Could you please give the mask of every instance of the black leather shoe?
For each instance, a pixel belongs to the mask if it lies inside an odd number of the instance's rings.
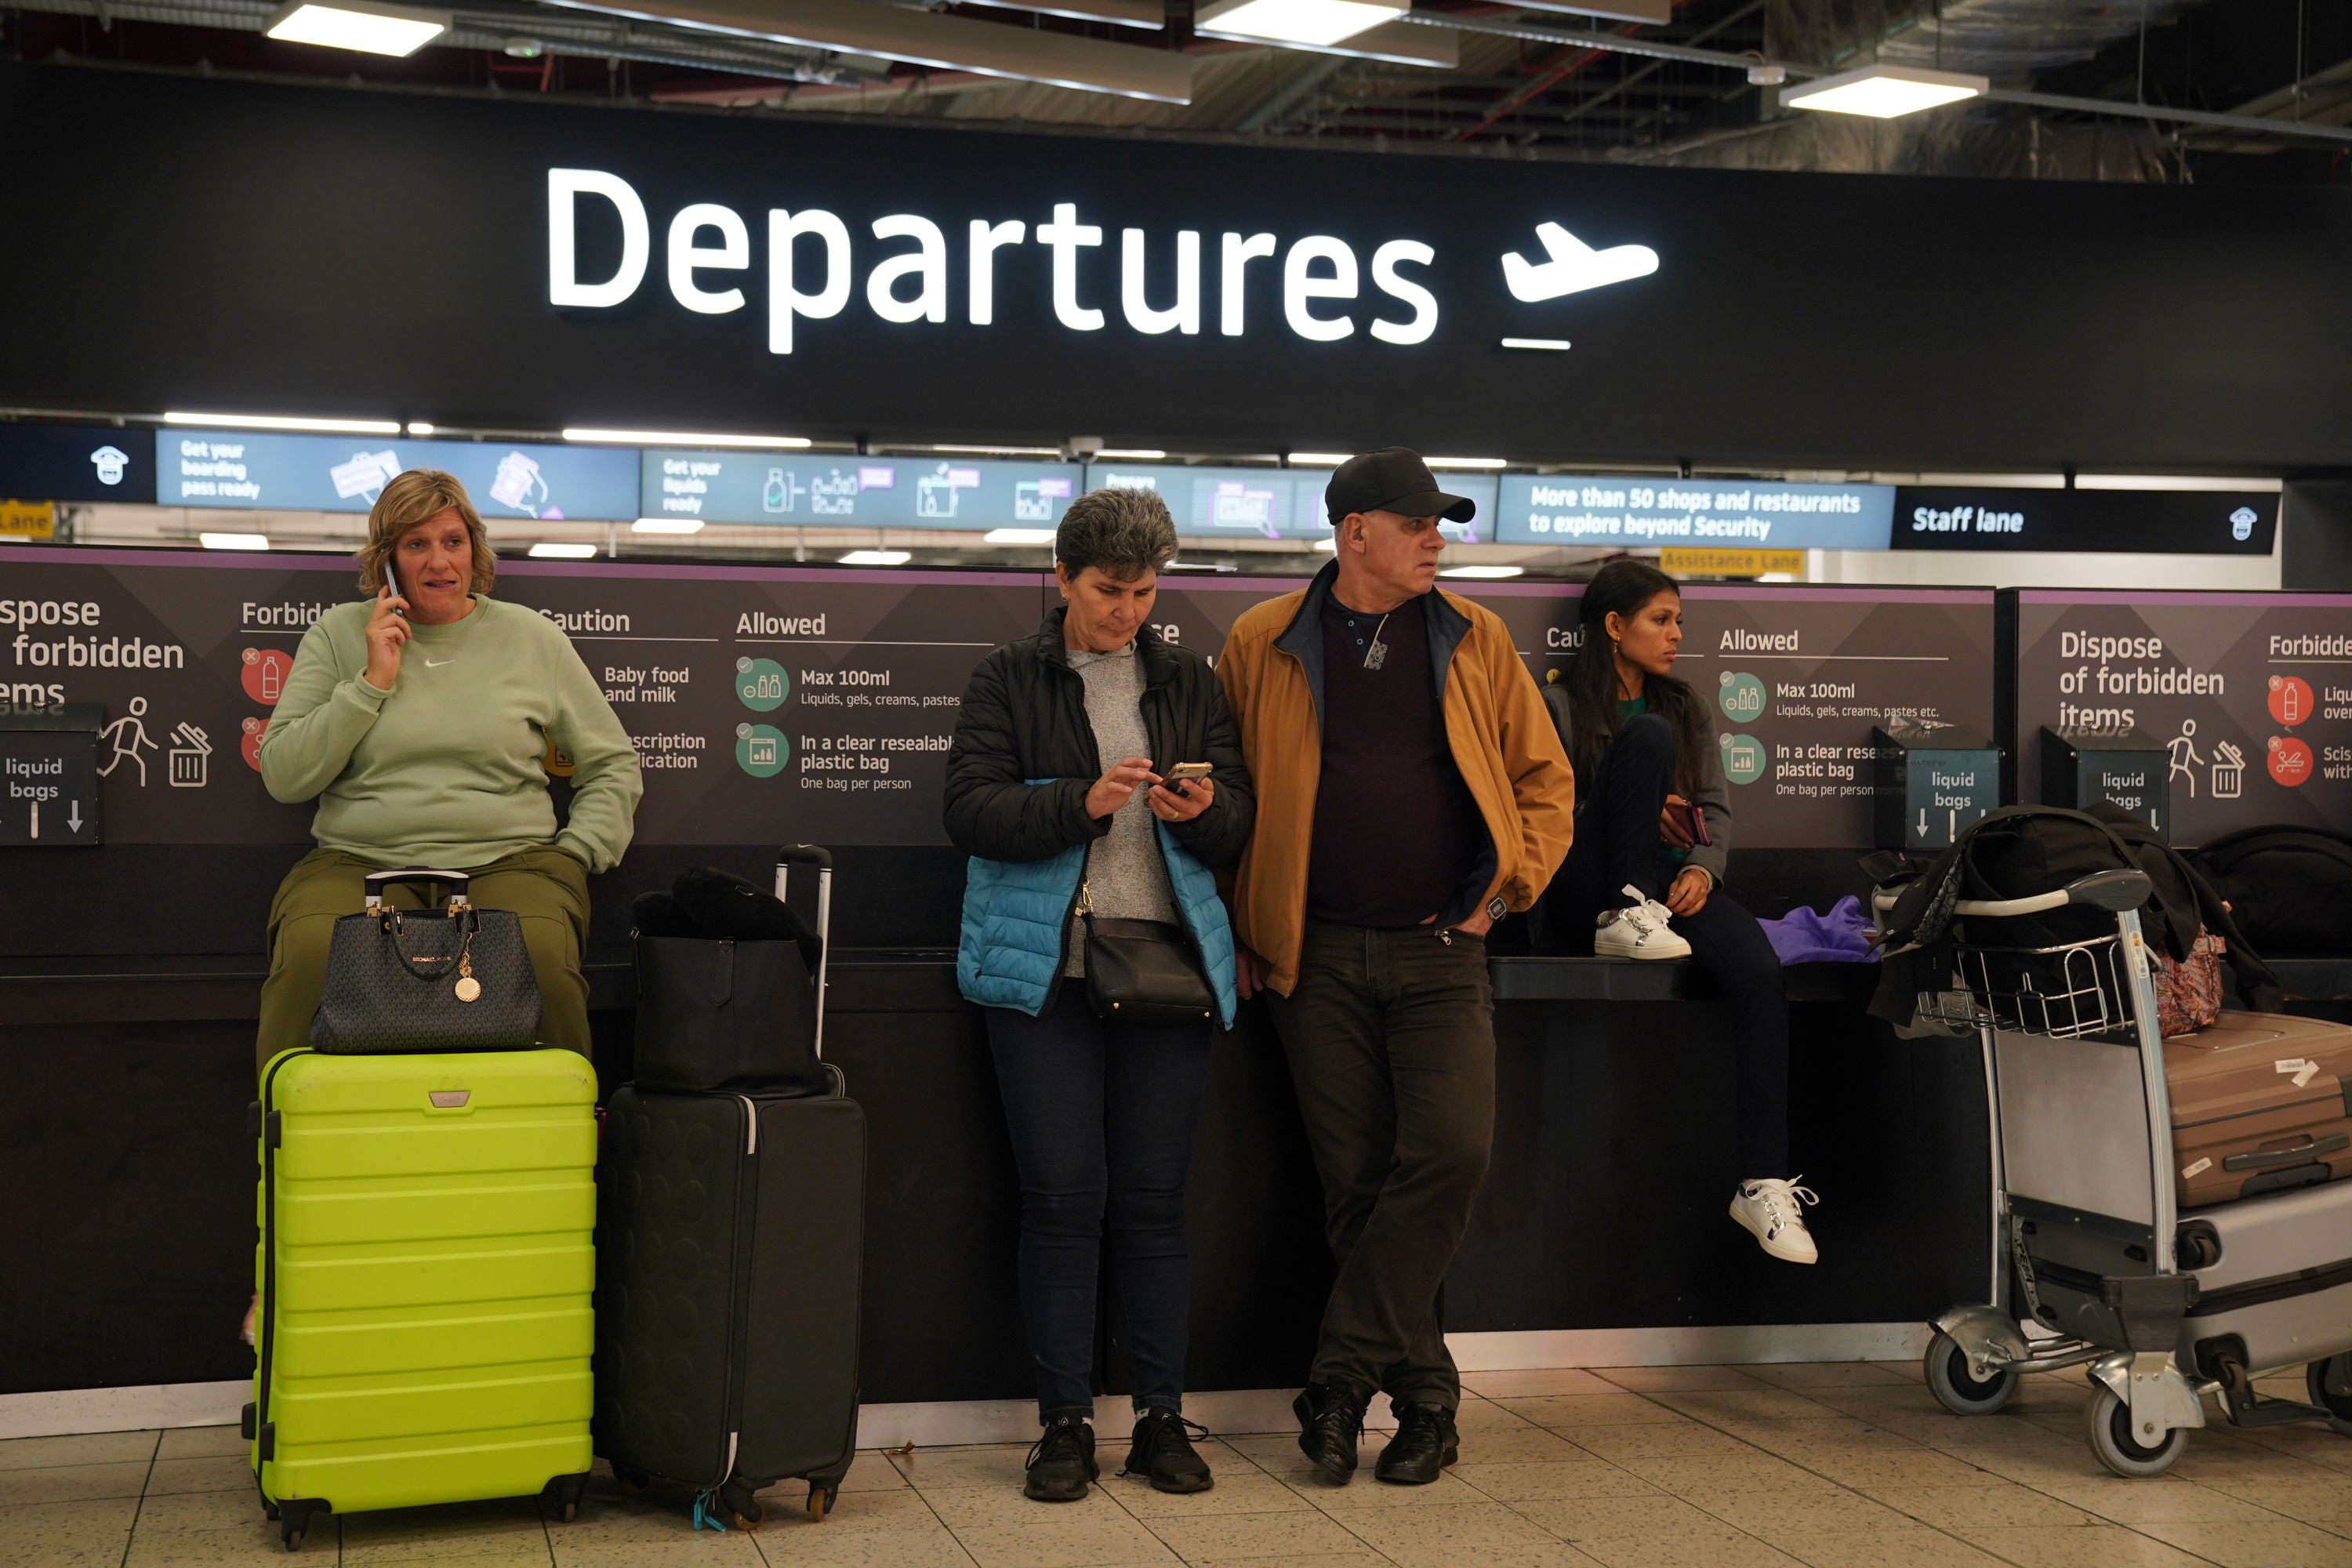
[[[1148,1409],[1138,1420],[1122,1475],[1144,1476],[1158,1491],[1185,1495],[1208,1490],[1214,1485],[1209,1467],[1192,1447],[1191,1436],[1207,1436],[1206,1429],[1186,1420],[1175,1410],[1156,1406]]]
[[[1027,1456],[1024,1495],[1038,1501],[1063,1502],[1080,1500],[1087,1495],[1089,1483],[1098,1478],[1093,1430],[1083,1414],[1065,1411],[1048,1421],[1044,1434]]]
[[[1400,1426],[1376,1462],[1375,1474],[1381,1481],[1404,1485],[1425,1485],[1438,1479],[1443,1468],[1458,1460],[1458,1435],[1454,1413],[1435,1405],[1407,1402],[1396,1407]]]
[[[1344,1384],[1311,1384],[1307,1385],[1294,1402],[1294,1411],[1302,1425],[1298,1447],[1329,1482],[1347,1485],[1358,1467],[1357,1449],[1369,1394]]]

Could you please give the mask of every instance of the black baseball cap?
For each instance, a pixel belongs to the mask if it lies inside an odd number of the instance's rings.
[[[1467,522],[1475,516],[1475,501],[1441,491],[1430,469],[1418,453],[1398,446],[1350,458],[1334,472],[1327,487],[1326,499],[1329,523],[1336,528],[1348,514],[1385,510],[1411,517],[1440,516],[1450,521]]]

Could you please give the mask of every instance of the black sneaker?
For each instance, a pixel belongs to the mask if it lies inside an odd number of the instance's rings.
[[[1435,1405],[1406,1402],[1394,1407],[1400,1425],[1376,1463],[1375,1475],[1381,1481],[1407,1485],[1429,1484],[1438,1479],[1443,1468],[1458,1460],[1458,1437],[1454,1413]]]
[[[1294,1402],[1294,1411],[1302,1425],[1298,1446],[1328,1480],[1339,1485],[1348,1484],[1357,1468],[1357,1447],[1369,1394],[1344,1384],[1308,1384]]]
[[[1175,1410],[1156,1406],[1147,1409],[1136,1422],[1130,1449],[1121,1474],[1147,1477],[1154,1489],[1162,1492],[1182,1494],[1206,1491],[1213,1485],[1211,1470],[1191,1445],[1192,1436],[1206,1437],[1206,1428],[1186,1420]]]
[[[1094,1435],[1084,1413],[1063,1412],[1047,1422],[1044,1434],[1027,1455],[1024,1495],[1033,1500],[1054,1502],[1080,1501],[1087,1494],[1089,1483],[1098,1478]]]

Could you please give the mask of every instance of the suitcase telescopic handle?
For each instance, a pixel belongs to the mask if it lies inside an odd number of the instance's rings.
[[[780,902],[786,900],[790,868],[796,864],[814,867],[817,880],[816,927],[820,946],[816,980],[814,1045],[815,1055],[822,1060],[826,984],[831,950],[830,931],[830,887],[833,871],[833,858],[824,847],[804,844],[783,846],[777,852],[773,893]]]
[[[372,911],[380,909],[384,892],[392,886],[404,884],[422,886],[442,884],[449,887],[451,907],[463,907],[467,904],[471,874],[461,870],[423,868],[406,868],[370,872],[364,877],[365,908]]]

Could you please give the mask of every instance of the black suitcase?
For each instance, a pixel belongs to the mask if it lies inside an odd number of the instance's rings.
[[[806,1479],[810,1516],[823,1520],[856,1453],[866,1140],[865,1115],[828,1064],[829,1092],[793,1098],[614,1090],[607,1106],[599,1174],[594,1447],[631,1489],[662,1479],[695,1489],[697,1510],[744,1529],[757,1525],[762,1510],[753,1494],[783,1479]],[[801,848],[780,857],[777,892],[782,897],[787,862],[814,860],[819,868],[821,931],[830,879],[823,852]],[[823,967],[817,993],[821,1036]]]

